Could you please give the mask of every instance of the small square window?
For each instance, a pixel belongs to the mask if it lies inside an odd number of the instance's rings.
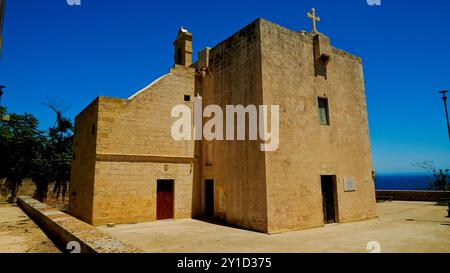
[[[184,101],[187,102],[191,101],[191,96],[189,95],[184,95]]]
[[[329,110],[328,98],[318,98],[318,104],[320,123],[322,125],[330,125]]]

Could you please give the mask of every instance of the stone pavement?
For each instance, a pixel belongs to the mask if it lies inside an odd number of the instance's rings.
[[[379,219],[345,224],[336,224],[320,228],[269,235],[228,227],[191,219],[142,223],[126,225],[118,225],[114,227],[100,227],[106,232],[147,252],[210,252],[214,253],[221,252],[229,253],[238,252],[263,252],[326,253],[340,253],[344,252],[359,253],[368,253],[367,247],[369,242],[376,241],[381,245],[381,252],[392,253],[428,253],[439,252],[450,253],[450,220],[447,216],[447,207],[436,206],[435,203],[419,202],[388,202],[377,204]]]

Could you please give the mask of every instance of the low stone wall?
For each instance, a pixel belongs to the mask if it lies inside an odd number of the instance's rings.
[[[98,229],[71,216],[29,197],[21,196],[17,202],[21,208],[55,243],[59,248],[66,249],[68,242],[79,242],[81,253],[139,253],[143,251],[133,246],[124,243],[108,234],[103,232]]]
[[[392,200],[401,201],[415,201],[434,202],[438,202],[444,199],[450,199],[450,192],[434,191],[416,191],[394,190],[377,190],[376,193],[377,199],[384,197],[392,197]]]

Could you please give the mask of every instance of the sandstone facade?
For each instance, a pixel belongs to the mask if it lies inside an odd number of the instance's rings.
[[[331,46],[329,38],[319,33],[296,32],[259,18],[217,46],[200,51],[197,62],[192,64],[192,34],[181,28],[175,43],[175,64],[170,72],[128,99],[99,97],[75,119],[75,154],[73,162],[69,205],[71,214],[94,225],[159,220],[162,206],[172,211],[169,217],[175,219],[208,216],[243,228],[270,233],[320,226],[330,221],[341,222],[357,221],[376,217],[375,199],[363,73],[361,59]],[[176,141],[171,137],[171,126],[176,119],[171,117],[171,110],[176,105],[184,104],[193,110],[193,99],[198,93],[203,99],[203,106],[214,104],[225,109],[226,105],[280,105],[280,145],[275,152],[262,152],[260,148],[261,141],[194,140]]]

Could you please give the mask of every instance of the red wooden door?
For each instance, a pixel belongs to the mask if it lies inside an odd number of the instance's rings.
[[[172,219],[174,218],[174,180],[159,180],[157,183],[157,220]]]

